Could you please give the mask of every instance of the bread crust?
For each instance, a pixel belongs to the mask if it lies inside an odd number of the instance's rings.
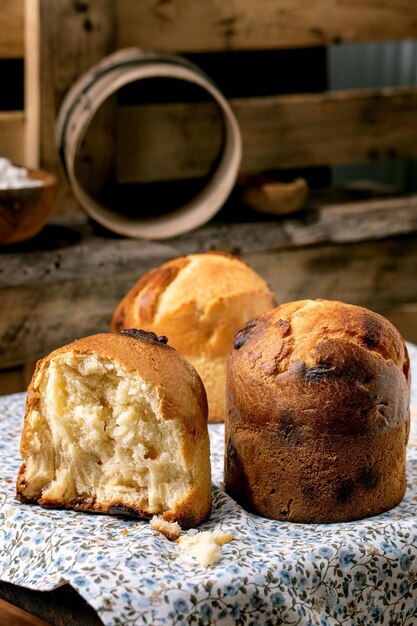
[[[329,522],[348,521],[377,514],[393,507],[403,499],[406,485],[405,456],[409,430],[409,361],[406,346],[398,331],[385,318],[364,308],[326,300],[306,301],[282,305],[260,316],[236,334],[228,365],[228,395],[226,424],[225,481],[226,490],[245,507],[266,517],[297,522]]]
[[[121,301],[115,311],[112,318],[111,329],[114,333],[125,328],[141,328],[147,324],[151,324],[154,318],[159,298],[165,289],[175,278],[179,273],[189,262],[186,257],[180,257],[169,262],[163,265],[159,268],[154,268],[140,278]]]
[[[211,483],[209,453],[209,439],[207,427],[207,401],[205,389],[197,372],[177,351],[165,343],[166,338],[149,333],[135,330],[127,333],[104,333],[79,339],[54,351],[38,362],[28,389],[25,418],[19,450],[24,461],[19,471],[16,490],[17,498],[22,502],[35,502],[48,508],[65,508],[83,511],[128,515],[151,518],[154,512],[125,505],[124,501],[97,502],[91,497],[80,497],[74,500],[44,500],[40,494],[29,498],[26,493],[27,484],[25,475],[26,463],[32,452],[32,444],[35,433],[27,418],[31,411],[40,411],[40,394],[37,384],[38,375],[55,357],[69,353],[80,355],[93,354],[115,363],[126,371],[135,373],[150,386],[158,389],[160,398],[160,411],[163,419],[180,421],[184,426],[182,439],[179,443],[183,461],[188,465],[198,459],[195,484],[188,492],[185,498],[170,510],[163,512],[166,521],[176,521],[185,529],[199,524],[210,516],[211,508]]]
[[[209,406],[209,422],[223,422],[225,413],[225,387],[227,358],[235,332],[252,317],[275,306],[275,298],[264,280],[239,258],[221,251],[176,258],[145,274],[122,299],[114,313],[111,326],[113,331],[123,328],[143,328],[169,337],[170,343],[196,367],[206,387]]]

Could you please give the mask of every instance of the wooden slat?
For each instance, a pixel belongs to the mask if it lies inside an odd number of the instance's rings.
[[[34,590],[0,581],[0,597],[27,611],[39,619],[34,618],[33,625],[40,626],[46,623],[55,626],[104,626],[94,609],[68,584],[47,592]],[[7,626],[13,626],[12,621]]]
[[[24,160],[25,154],[24,150],[25,138],[24,112],[18,111],[16,112],[0,112],[0,156],[4,156],[10,159],[17,164],[24,164]]]
[[[195,51],[263,49],[325,45],[332,42],[394,40],[417,37],[417,3],[413,0],[402,0],[387,2],[383,0],[357,0],[347,1],[325,0],[251,0],[142,0],[117,0],[118,47],[132,45],[187,52]]]
[[[243,137],[243,157],[241,171],[251,173],[270,169],[339,164],[397,157],[408,157],[417,155],[417,88],[397,88],[381,90],[370,90],[240,99],[231,100],[231,104],[237,117]],[[144,181],[194,177],[203,175],[207,172],[220,145],[220,126],[216,106],[211,103],[179,103],[120,107],[118,119],[117,178],[121,182]]]
[[[25,165],[35,168],[39,167],[40,129],[40,26],[39,22],[40,12],[39,0],[25,0],[25,161]]]
[[[56,209],[71,212],[79,208],[60,167],[53,129],[60,106],[65,95],[74,82],[84,72],[104,57],[114,51],[114,38],[115,20],[113,0],[91,0],[87,1],[62,0],[40,0],[40,91],[41,95],[40,112],[41,135],[40,140],[41,166],[56,174],[59,181],[59,196]],[[89,133],[80,151],[79,176],[84,180],[99,182],[112,170],[113,142],[111,130],[115,125],[112,120],[113,110],[111,106],[103,108],[96,117]]]
[[[11,58],[22,58],[24,55],[24,0],[0,0],[0,59]]]
[[[247,221],[231,222],[213,221],[189,233],[162,242],[140,241],[129,239],[121,239],[116,235],[100,236],[83,213],[56,217],[37,238],[27,243],[24,252],[2,250],[0,272],[0,289],[43,283],[52,283],[75,280],[84,277],[112,274],[138,268],[146,269],[151,268],[173,257],[216,249],[229,251],[239,254],[252,254],[317,244],[356,242],[417,233],[417,194],[398,198],[376,198],[351,201],[356,192],[331,191],[327,192],[312,192],[304,214],[287,219],[267,220],[249,221],[249,215],[253,218],[255,214],[247,212]],[[10,310],[11,322],[8,334],[19,328],[19,324],[13,321],[13,310]],[[238,204],[235,208],[237,215],[242,211]],[[368,193],[364,188],[361,192],[362,198]]]

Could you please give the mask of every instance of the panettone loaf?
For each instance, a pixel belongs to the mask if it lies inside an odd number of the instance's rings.
[[[123,328],[138,327],[168,336],[173,347],[179,351],[195,366],[203,381],[207,392],[210,422],[224,422],[225,407],[226,365],[234,334],[251,318],[275,306],[275,299],[264,280],[245,263],[236,257],[221,253],[206,253],[177,258],[149,272],[138,281],[122,300],[116,310],[112,322],[112,330],[117,331]]]
[[[206,393],[196,370],[162,338],[150,333],[134,330],[121,333],[105,333],[80,339],[53,352],[38,363],[28,390],[27,406],[21,442],[21,452],[24,462],[20,469],[17,484],[17,498],[23,502],[31,502],[50,507],[62,507],[85,511],[126,514],[143,517],[162,515],[165,521],[176,521],[184,528],[195,526],[207,518],[211,510],[211,485]]]
[[[282,305],[257,317],[236,334],[228,365],[228,404],[226,421],[225,484],[227,492],[246,508],[268,518],[298,522],[333,522],[348,521],[374,515],[394,507],[403,497],[406,485],[405,462],[409,425],[409,360],[405,344],[395,327],[383,317],[361,307],[324,300],[307,300]]]

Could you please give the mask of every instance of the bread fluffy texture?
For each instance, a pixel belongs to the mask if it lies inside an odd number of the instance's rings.
[[[27,406],[21,442],[21,452],[24,462],[20,469],[17,484],[17,497],[23,502],[35,502],[41,505],[104,513],[118,513],[144,517],[160,515],[167,521],[176,521],[184,528],[195,526],[207,518],[211,510],[211,485],[206,393],[196,370],[172,348],[159,342],[148,333],[138,333],[136,338],[126,334],[107,333],[81,339],[55,351],[38,363],[28,390]]]
[[[206,253],[177,258],[145,274],[124,297],[115,311],[112,322],[112,331],[134,327],[148,330],[169,336],[170,344],[185,356],[197,369],[206,388],[209,407],[209,422],[224,422],[225,412],[226,365],[234,334],[250,319],[276,305],[274,296],[263,279],[245,263],[236,257],[221,253]]]
[[[383,317],[361,307],[324,300],[307,300],[282,305],[260,316],[236,334],[228,365],[228,405],[226,422],[225,485],[227,492],[246,508],[268,518],[309,523],[350,521],[377,514],[392,508],[403,499],[406,486],[405,461],[409,427],[409,360],[405,344],[395,327]]]

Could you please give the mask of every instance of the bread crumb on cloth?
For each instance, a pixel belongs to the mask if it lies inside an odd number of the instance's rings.
[[[150,523],[151,527],[164,535],[169,539],[173,541],[178,539],[182,532],[181,526],[176,522],[168,522],[163,519],[162,516],[155,516],[155,515],[151,518]]]
[[[196,560],[198,564],[207,567],[214,564],[220,560],[221,556],[221,546],[235,539],[234,535],[230,532],[197,531],[196,529],[190,529],[183,535],[181,527],[177,522],[168,522],[164,520],[162,516],[153,516],[150,522],[151,527],[165,536],[172,541],[176,541],[181,553],[179,559],[182,560],[181,556],[187,556]]]
[[[221,546],[233,540],[235,536],[230,532],[220,532],[202,531],[193,533],[191,531],[185,535],[183,535],[176,541],[182,553],[195,559],[200,566],[207,567],[214,564],[220,560],[221,556]]]

